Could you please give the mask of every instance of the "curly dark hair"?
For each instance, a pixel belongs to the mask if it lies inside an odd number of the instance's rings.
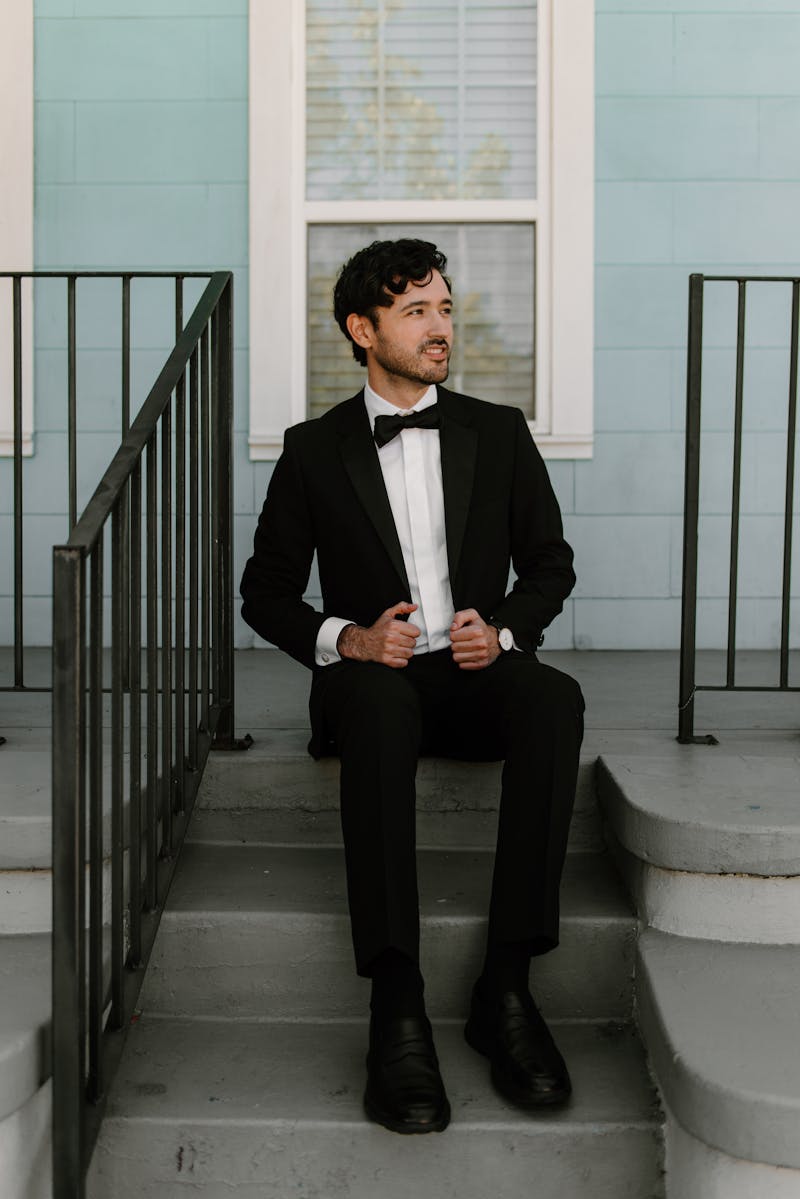
[[[353,341],[346,325],[347,317],[352,313],[368,317],[375,325],[378,321],[378,307],[391,307],[396,296],[403,294],[409,283],[428,283],[434,271],[440,272],[450,290],[450,280],[445,274],[447,263],[446,256],[432,243],[419,239],[404,238],[393,241],[375,241],[352,256],[341,269],[333,293],[335,320],[352,345],[353,356],[360,365],[367,366],[366,351]]]

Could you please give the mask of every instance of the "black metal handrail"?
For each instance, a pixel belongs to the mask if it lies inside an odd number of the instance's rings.
[[[800,323],[800,276],[718,276],[691,274],[689,282],[689,320],[688,333],[683,564],[678,740],[682,743],[716,744],[716,738],[709,734],[697,737],[694,733],[694,700],[698,691],[799,691],[800,687],[790,685],[789,672],[793,515],[797,416],[798,358]],[[747,295],[748,283],[791,285],[791,311],[789,337],[789,373],[781,605],[781,624],[777,683],[772,685],[743,685],[736,682],[736,638],[740,529]],[[696,621],[698,582],[698,539],[700,508],[700,464],[704,289],[707,283],[736,284],[737,295],[736,369],[733,402],[734,416],[726,662],[726,679],[723,685],[696,682]]]
[[[65,389],[67,492],[61,499],[66,516],[67,532],[71,532],[78,520],[78,398],[79,394],[78,347],[78,317],[80,309],[80,287],[92,280],[119,280],[120,342],[119,408],[120,435],[124,438],[130,426],[132,355],[136,353],[132,336],[132,284],[142,279],[174,281],[175,330],[167,330],[169,343],[179,336],[182,327],[183,289],[185,280],[209,280],[210,271],[39,271],[0,272],[0,281],[7,280],[11,287],[12,332],[11,343],[13,366],[12,372],[13,550],[13,682],[0,681],[0,691],[50,691],[49,685],[27,683],[25,668],[24,526],[25,468],[23,416],[23,374],[24,356],[23,281],[65,282],[64,310],[67,362]]]
[[[109,1083],[118,1062],[209,749],[242,747],[234,736],[232,602],[232,275],[214,273],[184,329],[178,300],[178,341],[66,544],[53,548],[53,1117],[54,1199],[82,1199],[86,1173],[103,1113]],[[104,557],[110,547],[110,753],[104,745]]]

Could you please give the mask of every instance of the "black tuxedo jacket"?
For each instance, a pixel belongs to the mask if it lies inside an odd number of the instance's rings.
[[[327,616],[336,615],[369,627],[385,609],[411,596],[398,538],[363,397],[363,391],[319,417],[288,429],[282,454],[274,469],[241,585],[243,618],[256,632],[316,672],[314,657],[318,630]],[[510,628],[521,650],[534,653],[544,629],[560,611],[575,582],[571,549],[564,540],[560,512],[542,460],[520,411],[437,388],[441,415],[440,442],[449,574],[455,609],[475,608],[486,620],[497,618]],[[319,612],[303,600],[316,550],[324,611]],[[517,577],[508,591],[511,564]]]

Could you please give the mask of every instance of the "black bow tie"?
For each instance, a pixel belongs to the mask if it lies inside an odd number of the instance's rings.
[[[413,428],[437,428],[440,424],[440,412],[438,404],[433,404],[418,412],[413,412],[406,416],[398,415],[383,415],[375,417],[374,428],[374,439],[380,449],[404,429]]]

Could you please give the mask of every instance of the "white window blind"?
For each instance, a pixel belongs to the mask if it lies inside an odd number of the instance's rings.
[[[537,11],[532,0],[442,0],[433,7],[406,0],[306,0],[306,196],[308,200],[497,199],[536,197],[537,60]]]

